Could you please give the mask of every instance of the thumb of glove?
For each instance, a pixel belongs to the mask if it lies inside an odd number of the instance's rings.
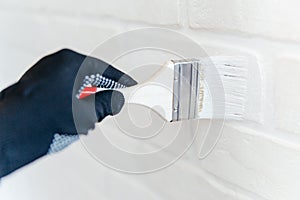
[[[96,94],[95,99],[95,106],[98,122],[102,121],[106,116],[110,115],[114,115],[118,114],[121,110],[124,104],[125,100],[123,95],[121,92],[114,90],[106,90],[108,91],[103,91],[101,92]]]

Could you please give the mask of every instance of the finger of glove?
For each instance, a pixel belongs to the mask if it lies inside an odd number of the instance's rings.
[[[113,90],[107,90],[109,91],[104,91],[96,94],[95,99],[95,107],[98,120],[98,122],[102,121],[106,116],[110,115],[114,115],[118,114],[121,110],[125,102],[123,94],[121,92]]]
[[[137,83],[133,78],[105,62],[99,59],[91,57],[87,56],[89,57],[86,57],[82,64],[78,74],[78,78],[80,78],[76,80],[83,80],[83,78],[87,75],[94,75],[98,74],[102,76],[113,80],[114,81],[124,85],[127,87],[132,86],[137,84]]]

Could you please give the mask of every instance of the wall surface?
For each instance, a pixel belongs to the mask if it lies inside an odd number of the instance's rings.
[[[300,48],[299,1],[293,0],[280,1],[268,0],[247,0],[243,1],[233,0],[224,1],[218,0],[131,0],[127,1],[115,0],[106,1],[100,0],[88,0],[84,1],[64,0],[41,1],[35,0],[0,0],[0,89],[4,88],[18,79],[21,74],[45,54],[67,47],[88,54],[99,44],[112,36],[132,29],[152,26],[172,29],[188,36],[201,45],[209,55],[244,55],[250,60],[249,71],[249,93],[247,97],[246,119],[241,122],[229,122],[225,124],[222,136],[213,152],[205,159],[195,159],[196,154],[188,155],[173,166],[157,174],[138,176],[131,176],[115,172],[100,166],[86,153],[79,143],[74,144],[70,148],[56,156],[47,157],[15,174],[3,180],[0,186],[0,198],[8,200],[21,199],[61,199],[61,194],[66,199],[96,199],[104,193],[112,199],[118,199],[117,193],[128,199],[188,199],[221,199],[300,200],[299,182],[300,178],[300,84],[299,74],[300,70]],[[182,175],[169,178],[181,170]]]

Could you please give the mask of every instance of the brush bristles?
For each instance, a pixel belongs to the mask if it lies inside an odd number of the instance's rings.
[[[225,119],[242,120],[245,110],[245,97],[247,90],[247,71],[246,67],[245,67],[247,63],[245,57],[221,56],[216,57],[212,57],[209,59],[206,58],[202,60],[200,59],[204,69],[204,95],[203,100],[199,99],[199,105],[204,104],[198,108],[203,108],[199,112],[199,118],[205,118],[210,119],[214,118],[220,119],[224,118]]]

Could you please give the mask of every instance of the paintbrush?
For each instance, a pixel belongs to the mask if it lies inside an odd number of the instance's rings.
[[[134,103],[149,107],[168,121],[176,121],[190,119],[215,119],[238,120],[243,119],[246,98],[245,97],[247,90],[247,70],[246,61],[244,57],[222,56],[215,57],[183,60],[175,60],[169,61],[162,66],[159,71],[145,82],[131,87],[127,87],[117,82],[102,76],[99,74],[87,76],[85,81],[78,93],[77,98],[84,100],[84,98],[91,95],[104,90],[118,90],[124,95],[126,103]]]

